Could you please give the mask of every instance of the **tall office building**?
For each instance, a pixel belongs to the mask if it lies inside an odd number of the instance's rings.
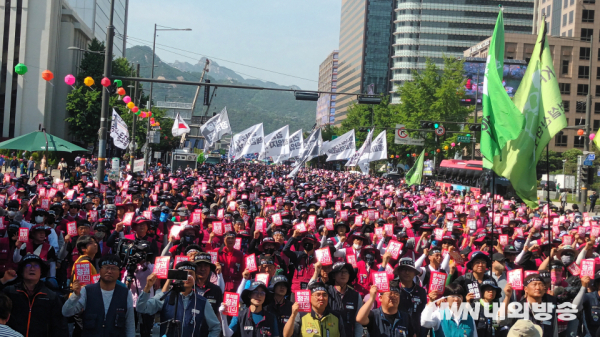
[[[24,0],[6,0],[0,8],[0,15],[3,15],[3,22],[0,26],[0,45],[2,49],[0,56],[0,139],[12,138],[37,130],[41,124],[48,132],[63,138],[70,138],[65,122],[66,114],[66,99],[71,87],[64,84],[63,79],[67,74],[77,75],[83,52],[67,49],[72,46],[85,49],[93,38],[97,36],[86,22],[68,3],[79,4],[80,0],[46,0],[42,1]],[[19,76],[14,69],[19,62],[28,66],[28,73]],[[41,75],[44,70],[51,70],[54,75],[53,84],[42,79]],[[103,0],[90,1],[98,6]],[[117,58],[121,52],[114,50]],[[126,3],[126,0],[117,0],[117,2]],[[121,51],[123,47],[122,41],[119,47]]]
[[[342,0],[342,9],[339,46],[339,59],[337,91],[342,92],[360,93],[387,94],[390,86],[390,48],[392,40],[393,0]],[[335,124],[339,125],[346,116],[347,110],[356,100],[356,96],[346,95],[338,95],[336,102]]]
[[[338,51],[336,50],[329,54],[323,63],[319,66],[319,79],[318,90],[324,92],[334,92],[337,88],[338,64]],[[319,127],[328,124],[333,124],[335,120],[336,103],[337,95],[326,94],[322,94],[317,101],[316,122]]]
[[[391,103],[399,103],[399,98],[395,91],[406,81],[412,80],[412,72],[424,69],[427,57],[431,59],[439,66],[443,66],[443,56],[462,57],[464,50],[492,35],[499,9],[499,5],[503,5],[504,15],[504,28],[506,33],[532,34],[532,28],[534,0],[396,0],[394,28],[394,37],[392,61],[392,84],[390,93],[392,97]],[[562,0],[537,0],[535,1],[556,2]]]
[[[110,6],[111,0],[66,0],[71,8],[78,14],[89,28],[91,28],[95,38],[101,41],[106,41],[106,30],[109,20]],[[127,26],[128,8],[129,0],[116,0],[114,9],[113,24],[115,27],[115,33],[113,48],[114,57],[125,57],[126,41],[123,37],[127,35]]]

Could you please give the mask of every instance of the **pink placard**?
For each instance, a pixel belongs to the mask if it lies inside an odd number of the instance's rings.
[[[404,244],[395,240],[391,240],[388,245],[386,249],[386,252],[390,252],[390,255],[391,253],[393,259],[398,259],[399,256],[401,252],[403,245]]]
[[[159,256],[155,258],[154,271],[155,275],[156,274],[158,279],[167,279],[169,266],[170,258],[169,256]]]
[[[73,267],[74,271],[75,271],[76,279],[79,280],[80,284],[83,286],[88,285],[92,283],[91,274],[91,264],[88,262],[81,262],[79,263],[75,263]]]
[[[75,221],[67,223],[67,234],[72,237],[78,235],[77,230],[77,225]]]
[[[372,278],[373,284],[377,286],[378,290],[378,292],[383,293],[389,291],[389,283],[387,273],[384,271],[380,272],[376,272],[372,273]]]
[[[595,274],[595,261],[592,259],[586,259],[581,261],[581,270],[580,277],[583,277],[588,276],[593,279]]]
[[[329,247],[319,249],[315,250],[315,255],[318,261],[324,266],[332,265],[333,264],[332,259],[330,252]]]
[[[239,305],[240,295],[236,293],[229,292],[225,292],[224,295],[223,299],[223,303],[225,306],[225,310],[222,314],[233,317],[237,317],[239,313]]]
[[[131,226],[132,220],[133,220],[134,212],[126,212],[123,217],[123,221],[124,225],[129,226]]]
[[[508,271],[507,274],[508,281],[511,285],[513,289],[518,290],[523,290],[524,286],[523,285],[523,270],[521,269],[513,269],[515,270]]]
[[[27,242],[29,239],[29,228],[23,227],[25,228],[19,228],[19,236],[18,241],[25,242]]]
[[[441,294],[444,292],[447,275],[447,274],[440,272],[431,272],[430,279],[428,287],[429,288],[429,292],[435,291]]]
[[[295,293],[295,302],[299,304],[299,312],[311,312],[311,306],[310,302],[311,292],[310,290],[296,290]]]
[[[256,258],[254,253],[245,257],[246,269],[247,270],[250,272],[254,272],[258,270],[256,264]]]
[[[324,218],[325,229],[326,227],[328,231],[333,231],[334,229],[333,222],[333,218],[326,218],[325,220]]]

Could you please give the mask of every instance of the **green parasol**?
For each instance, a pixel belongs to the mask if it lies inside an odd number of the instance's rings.
[[[47,133],[43,131],[35,131],[0,143],[0,149],[23,150],[32,152],[33,151],[53,151],[70,152],[83,151],[87,152],[88,150],[60,138]]]

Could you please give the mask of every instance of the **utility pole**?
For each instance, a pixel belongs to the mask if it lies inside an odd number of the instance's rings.
[[[586,100],[586,115],[585,130],[584,137],[589,137],[591,130],[591,118],[592,98],[591,94],[592,88],[592,70],[594,50],[594,35],[590,35],[590,52],[589,71],[589,75],[588,92]],[[583,196],[583,204],[584,202],[583,211],[585,212],[587,207],[588,189],[589,187],[585,178],[582,182]],[[589,151],[589,139],[584,139],[584,151]],[[587,154],[585,154],[583,159],[585,159]]]
[[[198,85],[192,104],[191,110],[191,114],[193,117],[195,108],[202,85]],[[203,80],[206,73],[209,72],[209,66],[210,62],[209,59],[206,59],[205,65],[199,82],[203,84]],[[180,146],[182,149],[185,144],[186,136],[188,134],[183,134],[180,142]],[[205,90],[209,90],[210,88],[209,86],[205,86]]]
[[[134,158],[135,148],[135,141],[136,127],[137,115],[133,113],[132,126],[132,130],[130,146],[130,166],[133,172],[133,170],[135,156]],[[137,96],[138,82],[136,81],[134,85],[134,100],[135,104],[139,107],[139,105],[141,98]],[[136,72],[136,77],[140,77],[140,65],[138,62]]]
[[[110,94],[108,88],[102,88],[102,98],[101,113],[99,135],[98,164],[96,175],[96,179],[98,180],[99,184],[104,182],[104,177],[106,162],[107,130],[108,115]],[[109,22],[106,33],[106,44],[104,66],[104,77],[109,78],[110,80],[112,73],[112,65],[113,43],[114,33],[113,18],[114,14],[115,0],[111,0],[109,18]]]

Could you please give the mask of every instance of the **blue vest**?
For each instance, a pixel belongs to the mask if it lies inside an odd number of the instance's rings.
[[[85,287],[86,291],[86,308],[83,312],[83,329],[82,336],[103,337],[124,336],[126,332],[127,299],[129,290],[123,285],[118,283],[115,287],[111,302],[105,316],[103,300],[100,283],[95,283]]]
[[[467,320],[461,320],[459,325],[457,326],[456,322],[451,318],[451,314],[450,310],[445,310],[442,314],[441,323],[439,329],[435,330],[433,336],[436,337],[472,337],[475,330],[474,322],[471,316],[468,316]]]
[[[183,299],[181,294],[177,298],[177,315],[176,319],[181,322],[181,328],[184,336],[199,337],[203,335],[208,337],[208,329],[204,323],[204,311],[206,304],[206,299],[198,294],[194,292],[189,302],[187,308],[183,309]],[[169,296],[164,301],[163,307],[160,314],[160,319],[162,323],[174,317],[175,311],[175,305],[169,305]],[[161,324],[160,335],[162,336],[165,334],[168,323]],[[170,327],[167,337],[175,337],[175,331],[174,327]],[[183,319],[185,316],[185,322]]]

